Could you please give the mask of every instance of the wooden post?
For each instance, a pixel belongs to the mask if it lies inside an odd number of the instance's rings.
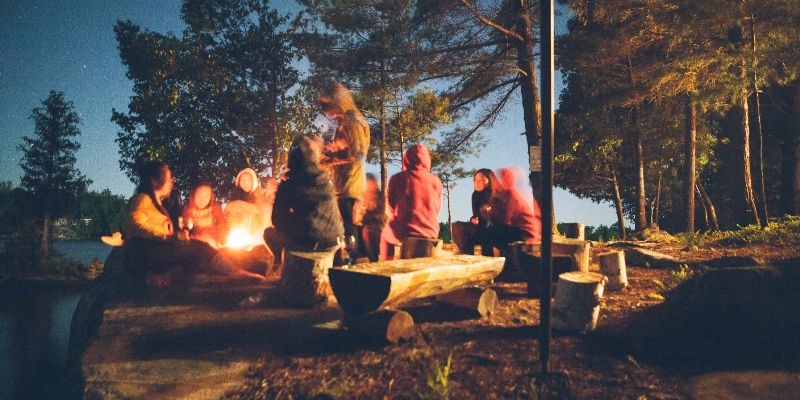
[[[403,240],[400,251],[400,259],[406,259],[428,257],[434,257],[438,254],[442,247],[442,241],[438,239],[432,239],[408,237]]]
[[[493,290],[488,288],[472,287],[437,296],[436,301],[475,312],[481,317],[485,317],[492,314],[496,308],[498,301],[497,293]]]
[[[569,238],[581,240],[585,240],[585,225],[580,223],[565,223],[564,226],[564,233],[567,239]]]
[[[603,253],[598,255],[600,264],[601,273],[607,277],[608,281],[607,285],[608,289],[613,291],[620,290],[628,286],[624,251],[613,251],[611,252]]]
[[[607,279],[601,274],[587,272],[568,272],[560,275],[557,285],[552,318],[552,328],[570,331],[582,330],[591,331],[595,329],[600,309],[599,304],[603,294],[604,285]]]
[[[303,307],[311,307],[325,301],[332,293],[327,271],[333,266],[334,250],[323,252],[308,252],[284,251],[284,262],[278,287],[279,292],[283,300],[292,305]]]
[[[383,309],[361,315],[352,315],[348,314],[345,316],[344,323],[351,335],[359,338],[396,343],[402,340],[407,340],[413,338],[415,334],[414,323],[412,316],[408,313],[404,311],[389,309]]]

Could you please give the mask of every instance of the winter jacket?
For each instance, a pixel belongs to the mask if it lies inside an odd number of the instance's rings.
[[[138,193],[131,198],[128,203],[126,209],[126,217],[123,223],[123,229],[125,240],[131,239],[135,237],[150,239],[165,240],[171,237],[174,233],[172,221],[169,216],[156,205],[151,195],[144,193]]]
[[[351,110],[346,112],[337,129],[336,138],[343,138],[347,144],[347,148],[334,154],[334,158],[343,159],[352,159],[352,162],[337,165],[333,166],[333,178],[336,196],[342,198],[348,198],[361,199],[365,186],[365,159],[368,151],[370,140],[369,126],[363,116],[357,110]]]
[[[221,205],[212,198],[211,202],[207,207],[200,209],[193,206],[191,201],[184,205],[182,216],[184,223],[192,222],[191,237],[195,238],[210,237],[220,243],[225,243],[227,232],[227,223]]]
[[[439,178],[430,172],[431,162],[430,153],[426,147],[417,143],[406,151],[403,158],[403,171],[391,177],[388,186],[388,201],[392,214],[389,224],[397,239],[402,240],[407,237],[430,238],[437,238],[439,234],[439,225],[438,218],[442,201],[442,184]]]
[[[344,234],[342,222],[328,173],[320,169],[317,156],[311,146],[311,139],[303,137],[294,141],[288,157],[286,180],[278,186],[272,216],[272,221],[284,247],[290,250],[311,251],[321,251],[335,246],[339,237]]]

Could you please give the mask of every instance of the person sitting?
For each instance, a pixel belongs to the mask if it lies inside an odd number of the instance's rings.
[[[134,195],[128,202],[123,226],[125,261],[125,269],[137,281],[143,283],[147,280],[148,274],[162,274],[169,271],[177,275],[192,275],[208,269],[233,277],[250,278],[261,281],[265,278],[238,268],[206,243],[189,239],[187,230],[177,234],[169,215],[163,205],[163,200],[169,196],[173,189],[173,178],[169,167],[161,161],[151,161],[143,164],[139,169],[139,182]]]
[[[245,168],[238,173],[235,180],[235,187],[230,201],[223,211],[229,227],[245,230],[250,237],[260,238],[266,228],[272,225],[271,216],[274,191],[277,184],[272,180],[266,189],[261,187],[259,178],[254,170],[250,168]]]
[[[381,232],[385,225],[387,217],[383,208],[380,203],[382,200],[382,194],[376,176],[371,173],[367,173],[366,178],[366,185],[362,201],[360,202],[361,226],[361,232],[360,236],[364,254],[368,257],[371,262],[378,261],[379,255]]]
[[[437,239],[439,234],[439,227],[438,218],[442,201],[442,184],[439,178],[430,172],[431,164],[431,157],[427,148],[421,144],[417,144],[408,148],[403,157],[403,171],[391,177],[388,184],[387,196],[389,220],[383,230],[381,235],[380,258],[384,260],[395,257],[391,254],[390,245],[400,245],[404,239],[411,237],[427,239]]]
[[[491,169],[482,168],[475,172],[473,176],[473,184],[474,190],[471,197],[472,215],[469,222],[456,221],[452,226],[453,238],[458,247],[461,254],[473,254],[475,245],[482,242],[482,239],[486,234],[485,230],[489,222],[490,199],[495,192],[500,190],[502,185],[494,173]],[[482,255],[493,255],[492,248],[481,249]]]
[[[225,242],[227,235],[227,225],[221,205],[215,200],[215,196],[212,187],[207,183],[202,183],[193,190],[187,203],[183,208],[181,219],[183,224],[182,229],[188,229],[190,233],[190,238],[205,242],[215,248],[221,247]]]
[[[322,138],[303,136],[294,141],[289,152],[285,179],[277,188],[272,216],[274,227],[264,230],[264,236],[266,243],[275,243],[283,249],[295,251],[316,252],[333,251],[339,247],[339,242],[344,233],[343,227],[329,174],[319,166],[322,146]],[[281,251],[274,251],[277,260]]]
[[[504,168],[499,171],[502,182],[502,189],[495,192],[490,199],[489,222],[480,243],[483,247],[498,248],[504,254],[510,243],[521,241],[532,243],[541,243],[541,212],[535,199],[531,199],[516,187],[517,183],[516,173],[510,168]]]

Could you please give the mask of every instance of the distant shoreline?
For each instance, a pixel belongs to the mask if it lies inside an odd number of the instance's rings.
[[[82,279],[75,277],[70,277],[55,275],[0,275],[0,289],[11,288],[31,287],[40,288],[54,287],[61,288],[86,288],[90,283],[91,279]]]

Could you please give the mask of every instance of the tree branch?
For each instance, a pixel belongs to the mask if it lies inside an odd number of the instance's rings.
[[[467,0],[460,0],[460,2],[476,16],[480,21],[489,26],[493,28],[503,34],[524,42],[524,38],[520,35],[515,32],[504,27],[492,21],[484,16],[476,9],[474,5]]]

